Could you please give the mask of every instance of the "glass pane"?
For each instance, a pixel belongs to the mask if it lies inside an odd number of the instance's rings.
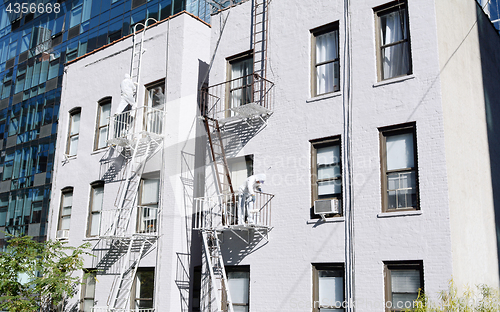
[[[60,230],[69,230],[70,226],[70,217],[65,217],[61,219],[61,223]]]
[[[231,294],[231,298],[233,303],[248,304],[249,280],[249,272],[228,272],[227,276],[228,280],[229,289]]]
[[[327,195],[340,194],[341,192],[341,184],[340,180],[333,180],[335,181],[318,182],[318,195],[321,196]]]
[[[324,64],[316,67],[316,74],[317,78],[316,83],[317,88],[316,89],[316,94],[318,95],[335,91],[334,85],[338,85],[338,80],[336,83],[334,77],[339,77],[334,75],[334,63],[332,62],[330,63]]]
[[[100,231],[99,232],[100,227],[101,215],[100,213],[93,213],[91,216],[91,225],[90,236],[95,236],[99,235]]]
[[[340,167],[339,165],[335,165],[331,166],[325,166],[318,168],[318,179],[328,179],[341,176]]]
[[[94,305],[94,300],[92,299],[84,299],[84,303],[83,312],[92,312],[92,308]]]
[[[401,172],[391,173],[387,175],[388,183],[388,209],[405,208],[416,207],[417,202],[416,189],[416,178],[414,170],[409,172]]]
[[[339,145],[335,145],[333,146],[323,147],[317,149],[317,163],[318,165],[327,164],[331,164],[340,162],[340,149]]]
[[[164,87],[163,86],[159,86],[153,88],[149,90],[149,97],[151,105],[149,106],[155,107],[159,109],[164,104],[165,100],[164,92],[163,91]]]
[[[344,289],[343,284],[343,277],[338,276],[338,272],[334,271],[318,271],[319,278],[319,301],[321,306],[340,306],[344,298],[343,293]]]
[[[410,54],[408,42],[403,42],[398,44],[384,48],[383,48],[381,52],[382,56],[382,64],[383,68],[382,73],[383,76],[382,79],[386,79],[403,75],[409,74],[410,66]]]
[[[62,211],[62,215],[64,216],[72,214],[71,213],[72,207],[70,206],[68,207],[63,207]]]
[[[386,45],[392,43],[405,39],[406,39],[406,13],[404,8],[400,8],[399,10],[384,15],[380,17],[381,29],[381,33],[382,45]]]
[[[248,312],[248,307],[246,306],[233,306],[233,311],[236,312]]]
[[[108,118],[110,117],[111,105],[111,104],[100,105],[101,110],[100,117],[99,125],[100,127],[104,126],[108,124]]]
[[[72,156],[72,155],[76,155],[77,151],[78,143],[78,134],[70,139],[69,155]]]
[[[98,147],[96,148],[103,148],[107,146],[107,136],[108,128],[107,126],[102,128],[99,131]]]
[[[339,56],[337,55],[338,49],[338,31],[333,31],[328,33],[316,36],[316,64],[327,61],[335,59]]]
[[[407,133],[405,134],[395,135],[386,137],[387,168],[387,170],[392,170],[406,168],[413,168],[414,166],[413,133]]]
[[[80,133],[79,132],[80,114],[81,113],[77,113],[72,115],[71,128],[71,135]]]
[[[79,24],[81,19],[82,10],[82,6],[77,7],[79,8],[74,8],[71,13],[70,22],[70,27],[68,28],[71,28]]]
[[[92,211],[101,211],[102,209],[103,199],[104,191],[104,187],[96,187],[94,188],[93,189],[93,196]]]
[[[93,275],[89,275],[86,280],[85,291],[84,297],[87,298],[94,298],[95,290],[95,283],[96,285],[95,275],[91,274]]]
[[[143,300],[136,300],[136,308],[151,308],[153,303],[152,299],[154,291],[154,271],[138,271],[136,277],[136,289],[135,298],[139,299],[139,298]],[[144,300],[145,299],[151,299],[149,300]]]
[[[63,196],[63,206],[66,207],[68,206],[72,206],[72,199],[73,195],[72,192],[67,192],[69,193],[64,193]]]
[[[419,270],[391,270],[391,282],[392,292],[409,292],[414,293],[418,292],[418,288],[420,288],[420,274]]]
[[[141,203],[142,204],[144,205],[158,203],[159,181],[158,179],[150,179],[148,180],[143,180],[142,186]]]

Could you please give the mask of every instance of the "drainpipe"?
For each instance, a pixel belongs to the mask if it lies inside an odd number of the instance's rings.
[[[343,122],[342,155],[343,171],[342,173],[344,189],[343,201],[344,205],[345,229],[345,299],[347,302],[345,312],[351,312],[355,311],[354,303],[355,298],[354,283],[354,240],[353,217],[353,203],[352,178],[351,125],[352,99],[351,94],[351,57],[350,18],[349,12],[350,4],[350,0],[344,0],[344,17],[343,22],[344,38],[343,61]]]

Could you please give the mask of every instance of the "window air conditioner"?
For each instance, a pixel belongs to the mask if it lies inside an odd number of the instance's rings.
[[[69,237],[69,230],[65,229],[67,230],[58,230],[56,234],[56,239],[60,240],[64,239],[68,239]]]
[[[330,214],[340,214],[340,200],[338,199],[331,199],[327,200],[318,200],[314,201],[314,213],[317,214],[321,215]]]

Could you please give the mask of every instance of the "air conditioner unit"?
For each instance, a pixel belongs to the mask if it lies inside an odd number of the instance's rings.
[[[317,214],[321,215],[330,214],[340,214],[340,200],[338,199],[330,199],[326,200],[318,200],[314,201],[314,213]]]
[[[69,237],[69,230],[58,230],[56,234],[56,239],[61,240],[70,238]]]

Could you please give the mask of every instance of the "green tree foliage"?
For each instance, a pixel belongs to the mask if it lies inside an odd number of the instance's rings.
[[[419,292],[418,298],[414,303],[414,309],[405,310],[407,312],[479,312],[500,312],[500,293],[498,289],[494,289],[483,284],[475,287],[475,289],[467,288],[460,296],[453,280],[451,280],[448,289],[440,292],[439,299],[437,303],[430,301],[423,292]]]
[[[67,296],[71,296],[76,288],[81,282],[79,277],[72,274],[83,269],[83,255],[88,254],[89,243],[76,247],[66,246],[66,242],[56,241],[37,242],[28,236],[10,238],[7,252],[0,252],[0,309],[11,312],[52,311],[54,307],[62,303]]]

